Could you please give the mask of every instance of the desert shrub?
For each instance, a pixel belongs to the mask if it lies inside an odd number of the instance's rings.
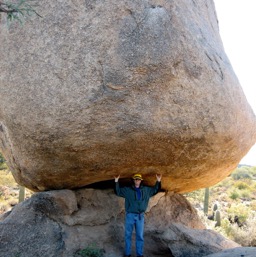
[[[251,200],[250,207],[252,211],[256,211],[256,200],[253,200],[252,202]]]
[[[251,166],[250,171],[253,177],[256,177],[256,166],[252,167]]]
[[[222,228],[224,232],[230,239],[243,246],[256,246],[256,224],[255,217],[251,216],[249,217],[245,225],[241,227],[237,226],[237,224],[230,224],[227,220],[224,222],[222,222]]]
[[[251,186],[252,190],[256,191],[256,182],[254,180]]]
[[[247,183],[243,181],[237,181],[234,183],[234,187],[238,188],[240,190],[246,189],[250,189],[249,183]]]
[[[7,203],[3,201],[2,203],[0,200],[0,214],[5,212],[8,211],[9,207],[10,208],[8,204]]]
[[[224,236],[230,238],[230,236],[233,232],[231,231],[233,231],[233,227],[229,220],[226,218],[225,217],[222,221],[221,226],[221,228],[219,228],[218,232],[222,234]]]
[[[4,157],[3,156],[1,152],[0,155],[0,163],[4,163],[5,161]]]
[[[204,194],[205,190],[204,189],[200,189],[198,190],[197,190],[184,194],[185,196],[191,203],[200,202],[202,203],[204,200]]]
[[[240,194],[242,198],[247,200],[251,200],[252,196],[251,190],[247,189],[241,190],[241,193]]]
[[[233,200],[235,200],[239,198],[240,196],[239,192],[235,189],[234,189],[229,193],[229,197]]]
[[[7,164],[5,163],[0,163],[0,170],[4,170],[8,169]]]
[[[229,216],[233,217],[237,216],[238,217],[240,222],[242,223],[246,221],[249,216],[250,212],[251,212],[250,207],[246,206],[241,203],[239,204],[232,204],[230,208],[227,211],[227,212]]]
[[[75,253],[75,256],[80,257],[80,256],[83,257],[103,257],[103,253],[104,253],[103,249],[98,248],[95,244],[87,246],[85,249],[80,250]]]
[[[8,170],[0,170],[0,187],[1,185],[6,186],[17,187],[17,184],[14,179],[10,171]]]
[[[240,167],[242,168],[237,168],[231,175],[234,180],[247,179],[252,179],[252,175],[249,167]]]
[[[0,152],[0,170],[4,170],[8,168],[5,160],[2,154]]]
[[[228,177],[226,178],[217,184],[212,188],[215,190],[224,190],[224,192],[226,188],[227,190],[231,185],[232,187],[233,181],[232,177]]]

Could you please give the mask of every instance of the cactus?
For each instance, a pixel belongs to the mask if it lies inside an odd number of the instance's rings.
[[[214,212],[217,211],[218,207],[219,206],[215,203],[213,207],[213,210]]]
[[[205,188],[204,204],[204,214],[207,215],[208,215],[208,211],[209,201],[209,188]]]
[[[215,217],[216,222],[215,227],[220,226],[221,226],[221,217],[220,212],[218,209],[215,214],[216,214]]]
[[[24,201],[25,197],[25,187],[23,186],[19,186],[19,203],[23,201]]]

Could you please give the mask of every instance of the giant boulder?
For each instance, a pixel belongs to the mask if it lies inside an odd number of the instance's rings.
[[[169,1],[165,0],[145,1],[122,0],[96,1],[66,0],[61,2],[47,0],[38,2],[39,6],[37,10],[43,18],[34,17],[23,26],[14,25],[7,29],[5,17],[1,16],[0,45],[1,56],[0,61],[0,146],[17,182],[35,191],[66,188],[76,188],[96,182],[110,180],[119,172],[123,178],[130,177],[133,172],[141,172],[151,184],[152,174],[160,173],[164,175],[163,187],[178,192],[184,192],[214,184],[226,177],[237,165],[256,140],[256,122],[255,117],[247,101],[226,55],[219,35],[218,24],[213,1],[196,0],[192,1],[182,0]]]

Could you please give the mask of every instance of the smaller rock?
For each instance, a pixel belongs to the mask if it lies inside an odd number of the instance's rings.
[[[204,254],[208,254],[210,252],[215,253],[224,249],[237,247],[241,246],[236,243],[230,240],[225,238],[221,235],[214,231],[207,229],[201,230],[203,229],[192,229],[179,223],[174,223],[168,227],[161,236],[152,234],[156,238],[161,238],[161,241],[165,241],[167,245],[168,245],[173,256],[177,257],[190,256],[204,256]],[[235,257],[232,255],[228,255],[230,256]]]
[[[238,247],[236,248],[228,249],[221,251],[217,253],[211,254],[203,257],[255,257],[256,255],[256,247]]]
[[[15,206],[12,211],[0,216],[0,249],[1,257],[17,256],[22,257],[33,257],[37,256],[44,257],[71,257],[79,250],[96,243],[99,248],[105,251],[104,257],[119,257],[123,254],[124,240],[124,199],[116,196],[112,189],[98,190],[90,188],[75,190],[64,190],[43,192],[34,194],[31,198]],[[239,246],[233,242],[210,230],[205,229],[196,212],[184,196],[170,192],[166,193],[162,192],[151,198],[149,206],[145,216],[145,256],[200,257],[229,248]]]

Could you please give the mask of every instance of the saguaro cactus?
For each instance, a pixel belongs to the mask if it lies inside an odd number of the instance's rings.
[[[215,217],[216,221],[215,227],[220,226],[221,226],[221,217],[219,209],[218,211],[217,209]]]
[[[214,212],[217,211],[218,207],[219,206],[215,203],[213,207],[213,210]]]
[[[23,201],[24,201],[25,197],[25,187],[23,186],[19,186],[19,203]]]
[[[207,215],[208,215],[208,211],[209,201],[209,188],[205,188],[204,204],[204,214]]]

